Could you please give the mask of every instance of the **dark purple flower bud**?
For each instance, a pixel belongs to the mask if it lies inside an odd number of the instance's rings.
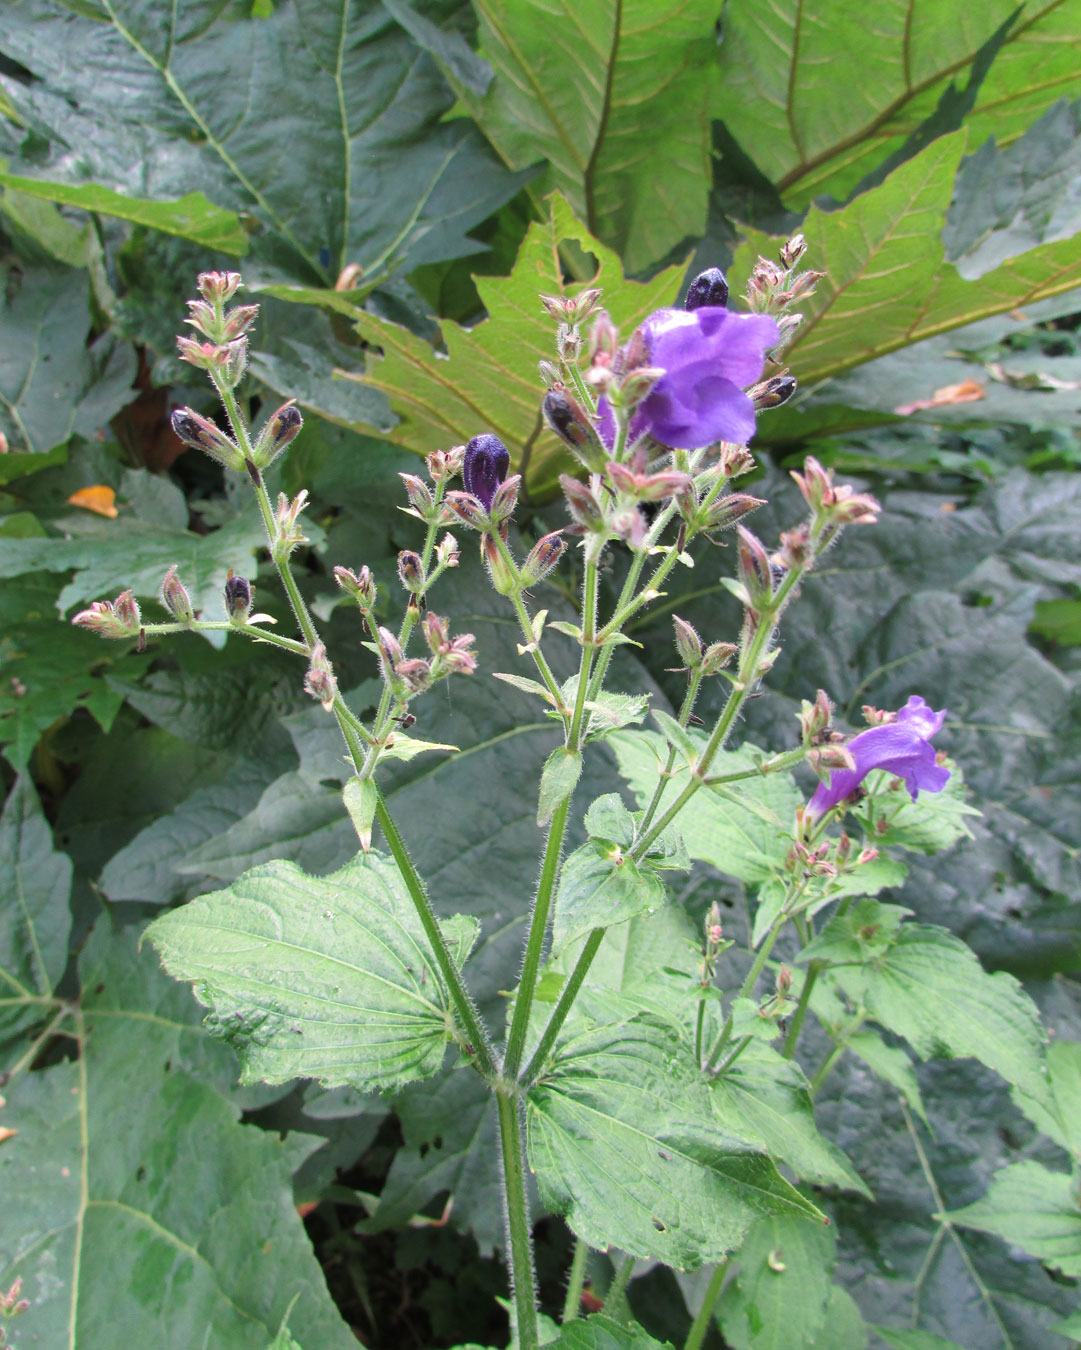
[[[832,771],[829,784],[820,784],[807,808],[807,816],[818,818],[853,794],[871,770],[881,769],[902,779],[914,802],[920,791],[937,792],[945,788],[951,772],[938,764],[931,739],[941,729],[947,710],[933,711],[921,697],[913,695],[897,714],[894,721],[875,726],[855,736],[846,747],[855,762],[854,769],[839,768]]]
[[[251,608],[252,600],[251,586],[248,580],[229,569],[224,588],[225,606],[230,619],[235,623],[242,623],[246,620]]]
[[[253,460],[260,467],[267,467],[291,442],[302,428],[303,420],[300,410],[290,401],[276,410],[260,433],[253,450]]]
[[[792,398],[798,388],[796,378],[790,375],[779,375],[771,378],[755,386],[748,391],[756,410],[770,409],[781,406]]]
[[[210,420],[190,408],[184,407],[174,410],[170,420],[174,432],[185,445],[201,450],[226,467],[239,471],[244,468],[244,460],[238,446]]]
[[[719,267],[711,267],[698,275],[690,284],[684,304],[684,310],[692,311],[704,306],[726,307],[729,295],[729,290],[725,275]]]
[[[464,488],[479,500],[486,511],[491,509],[492,502],[497,490],[507,475],[510,463],[509,453],[501,440],[493,434],[485,433],[472,438],[466,446],[463,467]]]
[[[547,392],[542,402],[542,413],[548,426],[558,437],[590,467],[597,468],[603,453],[603,449],[589,418],[576,400],[571,396],[562,383],[557,382]]]
[[[425,588],[426,580],[422,560],[419,554],[410,550],[403,550],[398,554],[397,565],[399,578],[403,587],[413,594],[421,594]]]

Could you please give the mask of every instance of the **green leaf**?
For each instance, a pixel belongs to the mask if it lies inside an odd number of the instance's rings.
[[[514,467],[521,468],[528,454],[528,481],[532,490],[550,488],[567,457],[561,442],[543,426],[539,413],[540,393],[534,374],[537,360],[553,358],[554,326],[539,303],[538,294],[563,295],[581,289],[566,285],[558,261],[561,244],[574,243],[596,259],[596,269],[584,284],[604,287],[604,304],[615,322],[628,333],[654,309],[674,302],[682,277],[682,267],[666,268],[646,284],[626,280],[618,256],[595,240],[561,197],[552,195],[543,221],[531,225],[510,278],[477,278],[477,287],[488,318],[467,329],[447,322],[442,329],[445,355],[403,328],[369,314],[358,315],[357,330],[383,356],[371,359],[362,383],[385,393],[401,420],[389,435],[394,442],[421,453],[468,441],[482,427],[498,435],[510,449]]]
[[[913,911],[902,906],[885,904],[865,897],[852,905],[844,915],[835,915],[817,935],[801,950],[798,959],[801,965],[814,960],[836,965],[853,964],[878,960],[895,941],[901,924]]]
[[[63,623],[55,613],[56,579],[47,574],[21,577],[6,584],[0,604],[0,743],[6,743],[3,754],[17,769],[26,765],[42,732],[84,707],[107,732],[123,702],[124,695],[111,682],[112,678],[134,679],[145,669],[148,657],[128,653],[122,644],[106,644],[98,636]]]
[[[758,1220],[750,1229],[739,1252],[739,1275],[726,1285],[716,1312],[726,1342],[736,1350],[805,1350],[813,1343],[825,1320],[826,1308],[836,1256],[835,1230],[786,1215],[771,1215]]]
[[[436,1072],[443,1061],[451,1022],[448,994],[430,956],[416,913],[394,864],[372,852],[326,878],[308,877],[292,863],[274,862],[248,872],[227,889],[196,900],[157,919],[147,931],[168,971],[177,978],[193,981],[198,998],[212,1011],[206,1022],[213,1033],[235,1045],[244,1066],[245,1081],[284,1082],[296,1076],[312,1077],[329,1086],[348,1085],[367,1090],[392,1087]]]
[[[675,821],[690,857],[711,863],[725,873],[750,882],[766,881],[790,849],[795,808],[802,798],[789,774],[779,773],[749,777],[726,786],[723,798],[716,791],[700,790],[690,801]],[[649,801],[666,755],[666,739],[653,733],[620,733],[609,738],[622,774],[643,806]],[[762,754],[745,745],[738,750],[717,755],[710,768],[711,777],[753,770]],[[659,809],[661,813],[684,788],[686,780],[678,773],[666,786]],[[690,736],[700,750],[708,737],[691,731]]]
[[[1037,1010],[1016,979],[1004,972],[987,974],[970,948],[943,928],[906,923],[895,942],[876,964],[836,970],[838,980],[852,997],[862,999],[871,1015],[881,1024],[906,1039],[922,1058],[942,1054],[952,1057],[973,1056],[1028,1094],[1045,1101],[1049,1090],[1043,1061],[1045,1036]]]
[[[737,1245],[754,1218],[764,1213],[789,1212],[821,1221],[820,1211],[782,1179],[767,1156],[716,1128],[710,1108],[707,1089],[672,1029],[645,1016],[618,1025],[600,1028],[564,1045],[554,1064],[529,1091],[527,1103],[528,1154],[546,1207],[564,1217],[574,1232],[595,1247],[618,1246],[630,1254],[686,1269],[717,1259]]]
[[[453,96],[410,37],[373,4],[325,6],[317,0],[281,0],[262,16],[184,10],[170,17],[125,2],[88,13],[83,5],[27,4],[5,24],[4,51],[32,73],[28,82],[5,78],[3,88],[24,131],[24,162],[10,164],[10,171],[85,188],[87,184],[166,207],[165,220],[174,219],[177,195],[201,194],[222,212],[252,217],[252,260],[269,266],[271,281],[284,277],[329,289],[348,263],[360,264],[366,290],[396,270],[479,251],[467,232],[516,192],[528,176],[507,173],[474,127],[462,120],[442,121]],[[243,71],[243,80],[222,79],[221,71]]]
[[[542,826],[548,824],[556,810],[572,795],[582,772],[582,756],[580,751],[574,751],[562,746],[556,748],[545,762],[541,775],[537,815],[537,825]]]
[[[871,795],[855,810],[868,838],[883,847],[899,847],[930,855],[944,851],[961,839],[973,837],[966,818],[980,815],[980,811],[967,803],[963,771],[952,767],[950,779],[942,791],[935,793],[921,793],[915,802],[904,800],[898,807],[899,793],[881,790],[890,782],[888,775],[877,776],[867,785]]]
[[[90,283],[86,271],[55,267],[15,268],[10,261],[4,270],[5,284],[0,300],[0,429],[18,453],[44,454],[63,444],[75,433],[91,439],[133,396],[135,358],[131,348],[108,333],[91,343]]]
[[[944,91],[1018,6],[1013,0],[989,0],[974,10],[959,0],[912,0],[879,13],[871,27],[843,0],[824,0],[810,16],[797,0],[783,0],[768,11],[747,0],[738,0],[727,8],[714,110],[790,204],[802,204],[825,192],[843,198],[864,176],[905,143],[911,131],[934,111]],[[1052,0],[1027,3],[979,89],[975,110],[968,119],[974,145],[995,134],[1001,144],[1013,139],[1057,98],[1081,93],[1075,15]]]
[[[858,197],[841,210],[828,213],[814,206],[801,226],[809,242],[808,264],[827,273],[812,297],[799,305],[806,318],[785,354],[801,384],[813,384],[863,364],[886,353],[958,327],[1075,288],[1081,281],[1081,261],[1071,240],[1049,243],[1007,261],[974,281],[968,281],[945,259],[942,245],[936,242],[943,228],[964,143],[963,132],[940,139],[893,172],[882,184]],[[733,290],[748,276],[758,255],[775,256],[783,240],[752,231],[732,263]],[[867,314],[874,313],[873,331],[868,334]]]
[[[43,1012],[41,1004],[33,1000],[50,1000],[67,963],[71,919],[69,901],[73,868],[69,857],[53,848],[52,836],[30,776],[25,773],[17,777],[0,816],[0,855],[5,861],[0,873],[0,1040]]]
[[[3,1123],[18,1132],[0,1147],[0,1260],[11,1278],[21,1275],[33,1304],[26,1331],[43,1346],[105,1346],[115,1341],[119,1298],[126,1332],[137,1345],[201,1345],[211,1327],[217,1343],[241,1350],[264,1350],[292,1303],[290,1326],[303,1344],[345,1350],[356,1341],[334,1306],[294,1206],[291,1172],[305,1139],[239,1124],[240,1108],[205,1080],[235,1073],[233,1057],[203,1034],[188,993],[162,976],[150,952],[137,958],[132,941],[113,937],[103,919],[80,960],[84,992],[64,1045],[80,1056],[16,1076],[4,1089]]]
[[[829,1287],[823,1326],[807,1350],[867,1350],[868,1330],[859,1308],[849,1292],[839,1285],[834,1284]]]
[[[1081,1309],[1061,1322],[1053,1324],[1050,1329],[1058,1335],[1076,1340],[1081,1338]]]
[[[818,1131],[807,1081],[797,1063],[784,1057],[769,1045],[754,1040],[712,1084],[711,1099],[715,1117],[724,1130],[757,1143],[773,1157],[789,1166],[798,1176],[822,1184],[858,1191],[869,1196],[869,1190],[841,1149]]]
[[[1055,1039],[1047,1046],[1046,1059],[1050,1080],[1050,1097],[1034,1098],[1018,1090],[1013,1094],[1015,1103],[1039,1128],[1063,1148],[1072,1154],[1075,1160],[1081,1161],[1081,1043]]]
[[[591,840],[568,856],[562,866],[556,898],[553,925],[552,952],[557,955],[567,944],[597,928],[604,928],[623,923],[640,914],[650,914],[666,904],[667,898],[664,886],[654,872],[640,868],[631,858],[623,856],[620,850]]]
[[[562,0],[540,17],[508,0],[475,0],[480,53],[493,68],[494,78],[482,95],[462,83],[457,86],[462,102],[509,165],[520,168],[542,161],[547,166],[541,188],[559,190],[595,235],[620,251],[630,272],[643,272],[705,228],[709,182],[708,95],[712,88],[715,8],[705,0],[628,0],[615,7],[593,0],[581,6]],[[654,168],[662,156],[666,172],[659,178]]]
[[[599,1313],[583,1320],[577,1319],[563,1329],[557,1340],[549,1343],[553,1350],[672,1350],[671,1342],[658,1342],[637,1324],[628,1326],[603,1314]]]
[[[366,853],[370,851],[374,818],[378,799],[378,791],[374,780],[370,778],[362,780],[354,776],[348,779],[343,789],[343,801],[357,832],[362,850]]]
[[[1005,1168],[994,1175],[986,1195],[978,1201],[947,1215],[952,1223],[995,1234],[1035,1256],[1045,1264],[1067,1276],[1081,1276],[1081,1214],[1079,1210],[1076,1181],[1068,1174],[1051,1171],[1035,1161],[1024,1161]]]
[[[261,519],[253,512],[245,512],[210,534],[202,535],[129,520],[109,520],[83,512],[63,519],[69,538],[0,540],[0,579],[38,571],[59,572],[75,569],[75,577],[62,588],[56,603],[62,615],[78,604],[113,596],[129,586],[139,598],[157,597],[167,567],[177,563],[180,577],[191,595],[194,606],[210,617],[225,616],[221,590],[229,566],[241,572],[254,570],[250,559],[266,541]],[[167,617],[164,610],[159,610],[160,621]]]
[[[217,208],[200,192],[192,192],[175,201],[149,200],[129,196],[95,184],[76,185],[0,172],[0,184],[60,204],[112,216],[190,240],[210,250],[238,256],[248,252],[248,237],[236,213]]]

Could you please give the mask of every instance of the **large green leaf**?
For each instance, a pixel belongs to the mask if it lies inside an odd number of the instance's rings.
[[[819,0],[812,9],[798,0],[781,0],[767,9],[749,0],[735,0],[726,7],[715,110],[751,157],[794,206],[826,192],[842,198],[931,116],[951,81],[960,80],[981,49],[1019,6],[1014,0],[989,0],[976,7],[959,0],[898,0],[876,7],[873,24],[844,0]],[[1061,0],[1027,0],[978,90],[975,108],[968,118],[974,145],[994,134],[1001,144],[1012,140],[1057,98],[1081,93],[1077,9]]]
[[[240,1350],[263,1350],[293,1303],[289,1324],[305,1344],[345,1350],[356,1342],[332,1303],[293,1204],[291,1170],[311,1143],[239,1124],[239,1110],[206,1081],[236,1070],[228,1051],[206,1040],[187,992],[161,976],[149,951],[137,958],[133,942],[112,937],[106,927],[94,934],[80,964],[86,992],[71,1026],[80,1058],[16,1076],[5,1088],[2,1123],[17,1132],[0,1147],[0,1264],[6,1282],[20,1274],[33,1309],[25,1318],[27,1344],[95,1347],[115,1343],[118,1317],[135,1345],[216,1344]]]
[[[174,202],[145,200],[129,196],[95,184],[80,185],[49,181],[0,172],[0,184],[31,196],[97,213],[113,216],[186,238],[210,250],[236,255],[243,255],[248,249],[248,236],[235,212],[224,211],[212,205],[201,192],[193,192]]]
[[[1019,1091],[1015,1093],[1014,1100],[1019,1107],[1041,1130],[1072,1155],[1075,1160],[1081,1161],[1081,1043],[1057,1039],[1048,1046],[1046,1058],[1050,1077],[1051,1102],[1031,1097]]]
[[[750,1229],[739,1252],[739,1277],[727,1285],[716,1310],[726,1342],[736,1350],[804,1350],[812,1345],[824,1323],[835,1258],[836,1240],[834,1230],[785,1215],[772,1215],[758,1220]]]
[[[670,1027],[645,1017],[603,1028],[566,1043],[554,1064],[529,1091],[527,1109],[528,1155],[547,1208],[564,1216],[574,1232],[595,1247],[615,1245],[635,1256],[661,1260],[682,1270],[717,1259],[737,1245],[755,1216],[786,1212],[812,1220],[822,1218],[816,1207],[782,1179],[771,1161],[754,1147],[718,1129],[710,1110],[708,1089]]]
[[[1066,1276],[1081,1276],[1081,1213],[1078,1208],[1076,1180],[1066,1173],[1051,1171],[1035,1161],[1024,1161],[1006,1168],[996,1174],[986,1195],[974,1203],[949,1214],[950,1222],[992,1233],[1023,1249]]]
[[[69,187],[90,183],[145,203],[170,203],[169,225],[189,238],[200,238],[206,224],[199,214],[185,223],[171,204],[196,192],[224,211],[242,213],[252,222],[252,254],[284,279],[327,288],[350,262],[361,265],[367,290],[395,269],[478,251],[467,232],[515,192],[523,179],[506,171],[467,121],[440,121],[453,97],[429,60],[375,0],[283,0],[257,17],[187,5],[171,13],[130,0],[60,5],[33,0],[7,14],[1,49],[33,74],[33,81],[2,80],[8,103],[26,128],[24,163],[12,162],[11,171]]]
[[[894,171],[880,184],[833,213],[813,206],[802,226],[810,245],[809,264],[828,273],[813,296],[799,307],[807,318],[788,349],[793,371],[803,384],[811,384],[853,368],[886,353],[974,321],[1070,290],[1081,284],[1081,262],[1071,239],[1048,243],[1009,259],[977,280],[966,281],[954,266],[945,262],[941,235],[965,141],[964,132],[941,138]],[[732,273],[741,285],[758,255],[775,256],[782,240],[752,230],[733,262]]]
[[[576,1320],[565,1327],[556,1341],[549,1343],[553,1350],[671,1350],[670,1342],[659,1342],[637,1325],[628,1326],[602,1314],[597,1314],[585,1320]]]
[[[0,1040],[45,1011],[66,966],[71,919],[69,904],[72,874],[71,860],[53,848],[52,836],[30,777],[24,773],[17,778],[0,816],[0,855],[4,860],[0,875]]]
[[[419,452],[452,447],[483,431],[495,432],[506,443],[516,468],[528,467],[530,484],[550,487],[565,453],[555,435],[542,426],[539,409],[543,388],[535,376],[537,360],[554,358],[555,325],[543,309],[537,296],[575,293],[580,287],[566,284],[559,258],[561,245],[572,242],[596,259],[596,270],[583,284],[604,288],[603,305],[627,334],[654,309],[674,302],[682,277],[682,267],[665,268],[647,283],[626,281],[618,255],[598,242],[557,193],[548,198],[545,220],[531,225],[510,278],[477,278],[477,287],[489,318],[469,329],[448,322],[442,329],[445,356],[404,328],[368,314],[358,314],[357,329],[382,355],[371,360],[363,382],[385,393],[401,420],[390,436],[397,443]]]
[[[285,1082],[296,1076],[315,1078],[329,1086],[348,1085],[367,1090],[392,1087],[436,1072],[442,1063],[452,1025],[449,996],[428,949],[418,918],[394,863],[374,853],[361,856],[330,877],[312,878],[290,863],[272,862],[245,874],[227,889],[199,898],[158,918],[147,931],[168,972],[193,983],[200,1001],[210,1008],[209,1029],[238,1048],[247,1081]]]
[[[724,787],[723,793],[703,788],[686,805],[674,823],[691,857],[710,863],[726,874],[752,883],[768,880],[790,849],[795,809],[801,799],[792,778],[787,772],[748,777]],[[656,733],[619,731],[609,738],[622,774],[643,806],[651,797],[666,756],[666,741]],[[711,775],[721,776],[753,770],[762,755],[750,746],[722,753],[713,760]],[[686,785],[686,778],[678,774],[666,785],[659,811],[670,805]],[[703,733],[691,732],[690,738],[703,747],[708,737]]]
[[[1043,1059],[1045,1036],[1036,1007],[1015,979],[1004,972],[986,974],[972,950],[941,927],[913,924],[903,926],[896,942],[874,963],[852,969],[839,967],[836,973],[848,992],[863,999],[870,1013],[884,1026],[904,1037],[922,1057],[944,1053],[952,1057],[973,1056],[1029,1095],[1046,1101],[1049,1090]]]
[[[15,451],[43,454],[64,443],[75,433],[92,438],[134,395],[135,358],[131,349],[108,334],[91,343],[89,280],[86,271],[56,267],[12,267],[4,267],[4,286],[0,298],[0,428]]]
[[[562,192],[593,234],[618,250],[630,271],[641,272],[704,229],[710,179],[708,102],[714,78],[716,5],[709,0],[626,0],[614,6],[605,0],[558,1],[539,10],[507,0],[475,0],[480,54],[492,65],[493,78],[484,92],[456,80],[461,100],[508,164],[521,169],[540,161],[546,165],[542,186]]]
[[[637,914],[650,913],[666,904],[665,888],[656,874],[640,867],[629,858],[611,856],[611,849],[591,840],[566,858],[561,869],[553,926],[553,953],[558,954],[568,943],[592,930],[626,922]]]

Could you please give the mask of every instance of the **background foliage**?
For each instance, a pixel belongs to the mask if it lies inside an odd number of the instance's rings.
[[[985,968],[1020,979],[1046,1019],[1063,1120],[1078,1119],[1078,755],[1081,748],[1079,398],[1081,4],[1076,0],[891,0],[859,15],[843,0],[668,0],[576,3],[241,0],[13,0],[0,33],[0,432],[0,723],[6,803],[0,823],[0,1286],[21,1272],[33,1308],[12,1325],[17,1345],[111,1347],[119,1324],[143,1344],[246,1346],[412,1344],[505,1343],[493,1127],[480,1082],[446,1071],[397,1091],[325,1090],[264,1065],[276,1085],[240,1084],[234,1049],[200,1030],[202,1010],[137,939],[148,918],[260,866],[270,887],[287,859],[323,879],[354,858],[337,736],[279,652],[191,636],[140,652],[69,627],[74,608],[129,585],[148,602],[173,562],[211,613],[228,567],[263,577],[262,526],[241,491],[171,437],[169,408],[211,408],[173,343],[196,270],[237,265],[262,308],[250,406],[295,395],[309,416],[280,471],[282,487],[314,495],[304,580],[357,711],[379,692],[351,616],[338,611],[329,568],[364,563],[391,579],[397,550],[415,543],[395,474],[418,453],[496,430],[528,476],[528,535],[562,523],[548,496],[563,456],[538,416],[535,364],[551,340],[534,295],[595,274],[624,327],[677,296],[688,266],[726,264],[737,294],[757,256],[799,225],[826,273],[791,352],[800,397],[760,422],[767,539],[797,514],[783,468],[806,450],[865,479],[887,507],[881,525],[849,534],[786,618],[773,693],[750,706],[747,735],[769,749],[790,745],[800,700],[822,685],[854,725],[862,702],[893,708],[914,691],[950,709],[946,742],[981,813],[948,853],[912,825],[892,900],[966,940]],[[1081,1339],[1075,1169],[1081,1142],[991,1072],[973,1042],[939,1035],[963,1062],[915,1062],[897,1041],[869,1030],[846,1053],[815,1104],[829,1147],[790,1160],[834,1222],[828,1231],[782,1216],[753,1227],[720,1302],[713,1344],[761,1349],[781,1324],[789,1347],[1039,1347]],[[398,763],[387,788],[422,876],[481,927],[469,968],[485,1014],[500,1020],[528,901],[504,883],[536,868],[535,775],[557,738],[534,701],[483,676],[423,705],[421,731],[462,753]],[[720,637],[739,622],[707,548],[620,652],[620,687],[649,690],[662,711],[679,702],[668,620],[673,611]],[[600,1347],[680,1343],[704,1293],[704,1278],[639,1267],[628,1298],[648,1337],[602,1317],[570,1327],[559,1344]],[[706,825],[680,915],[665,920],[673,970],[714,898],[733,936],[748,924],[752,874]],[[448,605],[452,621],[477,633],[483,672],[516,670],[513,626],[468,555]],[[542,1293],[554,1311],[568,1245],[552,1219],[539,1232]],[[443,1004],[434,977],[408,1053],[423,1061]],[[777,1108],[791,1149],[810,1103],[778,1082]],[[613,988],[629,979],[638,920],[606,951]],[[583,799],[611,789],[616,758],[603,749],[586,762]],[[650,1023],[636,1048],[639,1065],[660,1051]],[[386,931],[407,940],[388,890]],[[270,584],[258,606],[287,617]]]

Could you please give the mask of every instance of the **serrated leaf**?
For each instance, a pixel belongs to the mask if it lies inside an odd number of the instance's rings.
[[[950,1221],[961,1226],[995,1234],[1035,1256],[1045,1264],[1067,1276],[1081,1276],[1081,1218],[1075,1181],[1069,1174],[1051,1171],[1035,1161],[1024,1161],[1005,1168],[994,1175],[986,1195],[974,1203],[948,1214]]]
[[[1016,979],[1005,972],[985,973],[973,951],[942,927],[918,924],[905,924],[896,941],[876,964],[856,968],[838,967],[835,977],[851,996],[862,999],[873,1018],[907,1040],[922,1058],[943,1054],[952,1057],[974,1056],[1010,1083],[1038,1099],[1045,1101],[1049,1090],[1043,1061],[1045,1036],[1037,1010]]]
[[[888,784],[888,776],[877,777],[866,785],[872,794],[855,810],[868,837],[883,847],[898,847],[933,855],[948,849],[959,840],[972,835],[967,818],[979,816],[980,812],[967,802],[963,773],[955,767],[944,789],[936,793],[921,793],[915,802],[900,799],[896,793],[876,791]]]
[[[975,281],[966,281],[945,258],[937,239],[943,228],[964,143],[963,132],[936,141],[843,209],[829,213],[813,206],[801,227],[809,242],[808,264],[827,273],[813,296],[799,304],[806,318],[785,354],[801,384],[813,384],[846,371],[882,355],[958,327],[1074,288],[1081,283],[1081,261],[1071,240],[1049,243],[1006,261]],[[748,276],[758,255],[775,256],[783,240],[752,231],[732,262],[733,289]],[[875,316],[870,336],[867,315]]]
[[[835,1259],[835,1230],[786,1215],[771,1215],[758,1220],[750,1229],[739,1252],[739,1276],[725,1287],[715,1313],[727,1343],[735,1350],[808,1350],[824,1322]]]
[[[142,199],[126,195],[96,184],[70,184],[0,172],[0,184],[60,204],[115,217],[188,239],[210,250],[238,256],[247,252],[249,239],[236,213],[215,207],[201,192],[192,192],[175,201]]]
[[[680,267],[666,268],[647,283],[627,281],[617,255],[597,241],[575,217],[568,203],[555,194],[548,200],[546,218],[530,227],[509,278],[477,278],[477,287],[489,318],[467,329],[448,322],[441,330],[447,354],[436,354],[428,342],[395,325],[368,314],[358,315],[357,326],[362,337],[384,355],[371,361],[362,382],[385,393],[401,420],[390,434],[394,442],[421,453],[467,441],[482,428],[497,434],[511,451],[513,467],[520,468],[528,453],[528,484],[537,492],[552,485],[565,457],[562,443],[541,424],[539,392],[534,373],[538,359],[552,359],[555,328],[538,301],[538,293],[561,295],[579,291],[578,285],[567,287],[558,263],[560,245],[571,241],[598,260],[596,270],[585,284],[604,288],[604,303],[613,320],[628,333],[652,311],[674,301],[683,275]]]
[[[696,793],[674,822],[690,856],[713,864],[727,874],[752,883],[767,880],[790,848],[795,809],[801,798],[790,775],[783,773],[753,776],[726,786],[724,796],[707,788]],[[616,754],[620,770],[643,807],[650,799],[666,756],[666,739],[654,733],[617,733],[608,740]],[[753,770],[761,754],[748,747],[720,754],[711,763],[710,776]],[[659,808],[661,814],[686,785],[686,776],[678,773],[666,786]],[[708,738],[701,733],[689,732],[692,742],[702,748]]]
[[[354,776],[348,779],[343,789],[343,801],[356,830],[362,850],[366,853],[370,851],[373,825],[378,798],[378,790],[372,778],[362,780]]]
[[[582,756],[580,751],[573,751],[561,745],[553,750],[544,764],[540,782],[537,816],[537,825],[542,826],[548,824],[556,810],[572,795],[582,771]]]
[[[828,1291],[824,1323],[808,1350],[867,1350],[868,1338],[867,1328],[859,1308],[849,1292],[840,1285],[833,1284]]]
[[[878,11],[871,27],[843,0],[825,0],[809,16],[796,0],[782,0],[767,11],[748,0],[740,0],[726,10],[715,111],[789,203],[802,204],[825,192],[842,199],[870,171],[904,143],[913,129],[933,112],[944,91],[1018,7],[1014,0],[991,0],[975,9],[958,0],[909,0]],[[980,87],[974,111],[967,120],[974,145],[995,134],[1000,143],[1011,141],[1057,98],[1081,93],[1076,16],[1052,0],[1025,4]]]
[[[552,1066],[530,1090],[527,1099],[528,1154],[545,1204],[552,1212],[563,1215],[574,1232],[594,1247],[618,1246],[630,1254],[687,1269],[717,1259],[737,1245],[754,1218],[765,1213],[790,1213],[821,1221],[820,1211],[782,1179],[767,1156],[718,1129],[711,1113],[708,1090],[672,1029],[643,1016],[622,1024],[601,1028],[566,1044]]]
[[[621,924],[640,914],[650,914],[667,903],[665,888],[654,872],[640,869],[634,861],[609,847],[590,841],[569,855],[563,863],[555,903],[552,946],[553,954],[557,954],[569,943],[595,929]]]
[[[508,0],[475,0],[480,52],[495,74],[483,95],[459,84],[461,100],[509,165],[520,169],[540,161],[547,165],[542,187],[560,191],[595,235],[620,251],[630,271],[641,273],[705,227],[709,178],[708,95],[712,86],[714,8],[705,0],[627,0],[616,8],[593,0],[583,5],[561,0],[545,12],[545,21]],[[662,155],[666,172],[659,180],[654,167]]]
[[[716,1118],[723,1129],[756,1142],[773,1157],[791,1167],[797,1175],[811,1181],[871,1194],[845,1154],[817,1130],[811,1096],[804,1073],[794,1061],[783,1057],[769,1045],[754,1040],[711,1085],[711,1103]]]
[[[801,965],[813,960],[826,962],[832,965],[857,964],[864,961],[873,961],[885,953],[895,940],[901,924],[913,911],[902,906],[885,904],[866,897],[857,901],[842,915],[834,916],[800,952],[798,959]]]
[[[229,888],[198,899],[157,919],[146,932],[172,976],[194,982],[196,995],[211,1010],[207,1026],[237,1049],[247,1081],[283,1082],[298,1076],[315,1078],[328,1086],[347,1085],[367,1090],[392,1087],[436,1072],[443,1062],[451,1021],[448,994],[430,954],[414,909],[394,864],[371,852],[326,878],[308,877],[292,863],[272,862],[246,873]]]
[[[163,977],[150,951],[138,958],[132,940],[111,934],[104,918],[81,957],[82,1001],[66,1043],[79,1057],[15,1077],[5,1088],[1,1121],[18,1132],[0,1147],[0,1261],[11,1279],[20,1274],[33,1301],[26,1332],[42,1346],[106,1345],[115,1340],[119,1299],[126,1333],[135,1345],[202,1345],[210,1327],[219,1343],[240,1350],[264,1350],[292,1303],[290,1325],[305,1344],[345,1350],[356,1342],[332,1301],[293,1203],[292,1168],[306,1141],[240,1123],[240,1106],[219,1092],[235,1073],[235,1060],[202,1033],[188,992]]]
[[[42,1012],[41,1000],[50,999],[67,963],[71,918],[69,904],[73,867],[66,854],[54,850],[52,835],[30,776],[25,773],[17,777],[0,816],[0,857],[5,861],[0,871],[0,1040]]]

